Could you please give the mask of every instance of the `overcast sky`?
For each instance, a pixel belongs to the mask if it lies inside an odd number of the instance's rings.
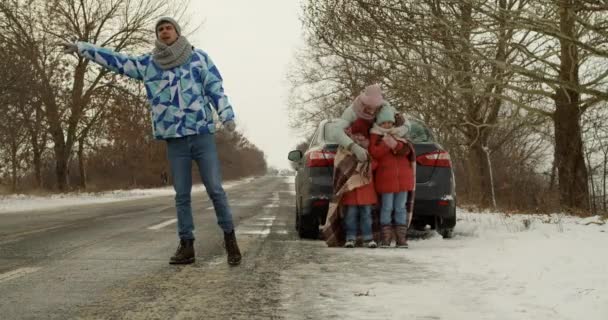
[[[190,42],[208,53],[217,65],[224,79],[224,89],[233,105],[237,120],[237,127],[248,139],[265,152],[269,165],[282,168],[288,168],[287,154],[302,138],[288,128],[287,99],[289,87],[286,78],[289,63],[291,63],[297,49],[303,46],[302,30],[299,18],[300,12],[300,0],[294,0],[212,0],[195,0],[190,3],[192,23],[204,22],[200,29],[189,36]]]

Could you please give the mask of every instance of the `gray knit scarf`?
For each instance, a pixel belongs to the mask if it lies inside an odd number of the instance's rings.
[[[184,36],[180,36],[174,43],[169,46],[163,43],[158,38],[155,42],[155,47],[153,51],[153,59],[162,69],[166,70],[185,64],[192,54],[192,46]]]

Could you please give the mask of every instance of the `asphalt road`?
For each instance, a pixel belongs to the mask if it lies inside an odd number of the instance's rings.
[[[237,235],[243,254],[243,264],[237,267],[229,267],[226,263],[222,233],[216,222],[210,201],[205,193],[193,193],[193,210],[195,214],[197,263],[187,266],[172,266],[167,263],[177,245],[175,212],[172,196],[31,212],[7,213],[0,214],[0,319],[234,319],[283,318],[280,302],[279,278],[282,271],[291,264],[313,258],[313,251],[292,246],[298,241],[293,224],[293,186],[289,178],[273,177],[261,177],[229,189],[228,193],[237,230]]]

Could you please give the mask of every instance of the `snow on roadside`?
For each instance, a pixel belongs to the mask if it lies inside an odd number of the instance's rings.
[[[318,316],[334,316],[346,319],[549,319],[608,319],[608,255],[605,247],[608,242],[608,224],[586,224],[584,219],[556,214],[546,216],[518,215],[508,216],[498,213],[474,213],[458,210],[459,219],[454,239],[444,240],[437,235],[428,239],[411,240],[409,250],[385,249],[358,249],[325,248],[323,244],[306,242],[302,245],[315,245],[318,257],[283,272],[286,311],[296,319],[305,319],[296,315],[316,310]],[[597,217],[592,221],[604,221]]]
[[[20,194],[18,195],[0,196],[0,213],[8,213],[56,208],[77,205],[94,204],[105,203],[161,196],[170,196],[174,195],[174,188],[172,186],[167,187],[148,189],[141,189],[119,190],[95,193],[75,193],[55,194],[47,196],[32,196]],[[251,182],[254,178],[250,177],[239,180],[231,181],[224,183],[224,188],[229,189],[233,187]],[[193,186],[192,192],[205,191],[203,184]]]

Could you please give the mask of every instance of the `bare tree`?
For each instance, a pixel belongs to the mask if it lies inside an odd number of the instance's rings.
[[[9,171],[11,190],[15,193],[18,189],[20,177],[23,175],[26,165],[27,145],[25,142],[27,138],[25,130],[17,116],[17,109],[12,105],[6,103],[6,100],[1,111],[3,115],[7,117],[7,121],[2,121],[0,124],[0,155],[4,156],[3,161],[9,165]]]
[[[85,59],[79,58],[74,68],[58,47],[58,43],[76,39],[114,48],[119,51],[124,50],[136,51],[149,46],[153,38],[152,23],[160,16],[178,8],[182,13],[185,8],[182,1],[138,0],[89,1],[57,0],[49,2],[32,0],[34,1],[4,1],[0,3],[0,27],[5,31],[0,37],[0,41],[6,42],[12,53],[22,55],[34,69],[37,81],[34,85],[44,106],[44,112],[53,144],[56,166],[57,187],[61,190],[68,188],[67,171],[73,149],[79,140],[85,140],[92,119],[99,120],[95,116],[84,117],[88,114],[95,114],[99,111],[91,109],[103,106],[91,104],[96,95],[105,93],[103,88],[114,81],[113,76],[108,75],[106,70],[91,66]],[[86,124],[81,123],[85,117]]]
[[[513,75],[497,63],[518,59],[517,53],[511,48],[511,44],[518,41],[504,11],[515,11],[519,9],[516,1],[498,1],[493,9],[502,18],[493,19],[479,12],[480,3],[467,1],[439,1],[435,0],[413,1],[310,1],[305,9],[305,25],[308,30],[308,42],[314,54],[309,60],[315,67],[309,68],[308,72],[299,72],[301,82],[311,84],[308,89],[320,88],[320,95],[307,97],[293,107],[302,114],[301,104],[313,105],[311,114],[322,116],[328,113],[323,109],[334,107],[326,102],[333,97],[343,97],[345,92],[351,95],[359,91],[352,90],[372,81],[382,82],[387,87],[391,102],[400,109],[416,115],[456,140],[463,141],[466,146],[464,156],[468,160],[467,170],[472,181],[468,184],[476,187],[468,192],[478,192],[483,203],[488,203],[490,198],[490,177],[486,151],[493,145],[489,141],[493,129],[498,126],[498,117],[506,97],[511,95],[505,86]],[[524,106],[531,98],[520,94],[517,101]],[[481,52],[490,59],[476,59],[477,52]],[[293,118],[302,121],[308,118],[299,116]]]
[[[318,96],[312,95],[292,105],[297,109],[308,108],[308,113],[326,114],[324,107],[333,107],[325,102],[343,95],[347,84],[374,78],[384,83],[393,102],[403,110],[413,112],[439,130],[445,140],[452,141],[468,163],[464,167],[470,174],[471,184],[479,186],[467,192],[481,192],[481,203],[487,203],[489,186],[488,150],[491,154],[504,143],[492,132],[497,130],[504,134],[505,121],[510,121],[508,127],[518,130],[519,124],[542,122],[537,116],[545,117],[554,124],[555,165],[559,174],[561,201],[564,207],[586,209],[588,192],[579,121],[582,113],[606,99],[606,66],[607,23],[601,16],[606,13],[606,3],[601,1],[530,0],[464,1],[426,0],[417,1],[371,0],[350,1],[326,0],[308,2],[305,7],[304,24],[307,30],[307,41],[311,50],[308,61],[314,67],[303,67],[310,72],[301,72],[300,83],[295,83],[300,91],[303,83],[311,90],[324,85]],[[343,93],[331,93],[335,89]]]
[[[608,197],[607,193],[608,171],[608,127],[606,124],[608,117],[605,107],[594,109],[584,115],[583,128],[583,133],[585,144],[585,155],[590,178],[591,207],[593,212],[603,211],[605,214],[608,213]]]
[[[521,81],[537,83],[534,95],[554,101],[552,107],[540,105],[532,108],[536,112],[546,113],[553,119],[555,139],[555,161],[559,177],[560,201],[565,207],[583,209],[587,209],[589,204],[588,175],[584,157],[581,124],[582,115],[588,110],[608,99],[606,88],[608,84],[608,47],[608,26],[604,17],[608,10],[608,4],[596,1],[554,0],[535,1],[522,9],[523,14],[513,17],[513,22],[518,28],[529,31],[541,36],[534,46],[520,47],[516,49],[535,63],[525,65],[511,64],[506,67],[519,75]],[[514,90],[527,90],[522,88],[515,84]]]

